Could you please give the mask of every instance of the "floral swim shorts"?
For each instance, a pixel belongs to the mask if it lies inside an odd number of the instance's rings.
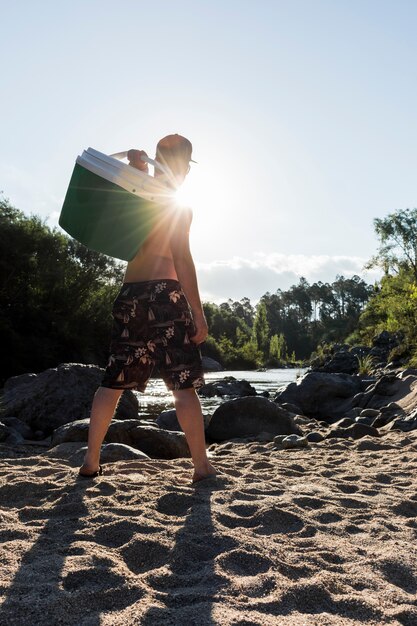
[[[168,390],[176,390],[194,387],[198,388],[205,384],[200,348],[189,339],[196,332],[190,306],[178,280],[170,279],[159,279],[140,282],[124,283],[114,301],[112,310],[113,322],[111,334],[110,355],[101,386],[116,389],[136,389],[143,392],[155,367],[165,383]]]

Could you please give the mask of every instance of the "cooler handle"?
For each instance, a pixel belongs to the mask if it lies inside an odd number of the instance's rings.
[[[163,172],[169,176],[171,175],[171,172],[166,168],[158,162],[146,156],[140,156],[141,160],[150,164]],[[122,159],[126,157],[127,157],[128,151],[121,151],[123,152],[114,153],[108,156],[118,159]]]

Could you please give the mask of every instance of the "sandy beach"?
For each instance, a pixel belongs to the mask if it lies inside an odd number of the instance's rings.
[[[76,624],[82,626],[139,624],[160,626],[165,625],[314,626],[367,624],[378,626],[382,624],[409,626],[417,624],[417,555],[415,547],[417,528],[417,479],[415,470],[417,433],[393,431],[378,441],[368,436],[358,440],[329,439],[305,449],[275,450],[272,443],[230,443],[209,446],[210,459],[223,476],[191,486],[191,459],[127,461],[104,464],[104,475],[92,480],[78,478],[76,464],[55,457],[56,452],[23,446],[1,446],[1,623],[11,625]]]

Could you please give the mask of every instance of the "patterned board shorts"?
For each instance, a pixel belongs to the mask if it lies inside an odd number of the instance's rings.
[[[112,310],[113,322],[111,334],[110,355],[101,386],[116,389],[136,389],[143,392],[155,367],[165,383],[168,390],[176,390],[194,387],[198,388],[205,384],[200,348],[189,339],[196,333],[190,306],[177,279],[159,279],[140,282],[124,283],[114,301]]]

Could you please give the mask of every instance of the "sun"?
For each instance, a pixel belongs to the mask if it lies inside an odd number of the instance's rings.
[[[194,207],[198,206],[201,201],[203,193],[203,190],[201,186],[201,180],[199,184],[198,178],[192,176],[188,176],[183,183],[175,192],[175,196],[177,203],[181,206],[187,206]]]

